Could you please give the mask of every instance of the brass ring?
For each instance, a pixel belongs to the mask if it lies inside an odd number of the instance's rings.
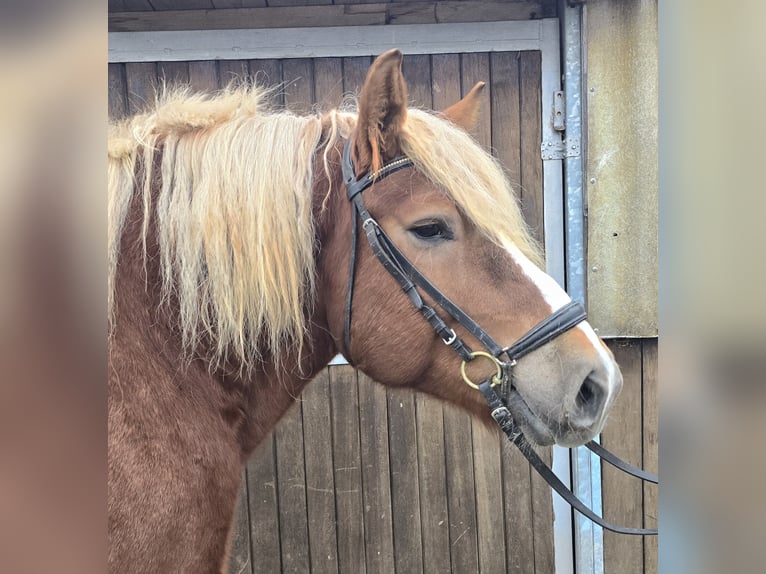
[[[486,352],[478,351],[471,353],[471,357],[474,358],[481,356],[490,359],[495,364],[497,372],[491,379],[491,386],[495,386],[501,383],[502,377],[502,364],[497,358]],[[467,363],[463,359],[461,366],[461,374],[464,381],[471,387],[478,390],[479,386],[469,379],[466,373],[465,368]]]

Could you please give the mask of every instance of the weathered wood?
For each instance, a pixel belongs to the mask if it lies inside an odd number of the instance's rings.
[[[383,2],[377,1],[361,3],[335,2],[328,0],[316,0],[312,2],[304,0],[300,2],[269,2],[269,7],[227,7],[222,1],[220,8],[213,10],[190,9],[179,5],[179,9],[154,11],[149,8],[144,11],[109,9],[109,32],[236,29],[285,28],[331,26],[356,26],[394,24],[423,24],[529,20],[548,17],[543,1],[510,2],[503,0],[478,0],[469,2],[462,0],[419,2]]]
[[[622,370],[623,376],[623,388],[610,415],[609,422],[602,435],[602,444],[628,463],[641,467],[642,463],[642,364],[641,341],[619,339],[609,341],[609,346]],[[602,462],[602,492],[604,516],[608,520],[617,524],[641,526],[643,520],[643,488],[640,481],[621,472]],[[620,535],[606,531],[604,535],[604,571],[622,574],[642,573],[644,552],[642,537]]]
[[[221,88],[231,85],[237,86],[248,80],[250,74],[248,60],[223,60],[218,62],[219,70],[219,84]]]
[[[157,71],[159,82],[164,84],[169,87],[174,86],[185,85],[189,83],[190,77],[189,66],[188,62],[159,62],[157,65]]]
[[[281,566],[279,515],[278,510],[276,464],[273,432],[266,437],[253,454],[247,466],[247,478],[249,501],[251,554],[252,554],[255,572],[281,572]]]
[[[432,110],[431,69],[430,55],[406,55],[403,57],[402,68],[403,74],[407,83],[409,101],[411,107],[415,107]]]
[[[268,59],[262,60],[249,60],[250,76],[255,83],[261,86],[277,89],[268,94],[270,104],[276,109],[283,109],[285,105],[282,60]]]
[[[418,472],[423,554],[423,571],[427,574],[441,574],[450,571],[449,519],[447,501],[443,413],[442,403],[438,399],[418,392],[415,397],[418,456]]]
[[[476,503],[474,485],[473,459],[470,415],[447,403],[444,407],[445,456],[447,471],[447,485],[450,534],[451,563],[453,572],[477,572],[479,568],[476,515]]]
[[[238,8],[242,8],[265,7],[267,4],[266,0],[212,0],[213,5],[217,9]]]
[[[521,192],[521,205],[524,216],[533,234],[540,244],[544,244],[544,214],[542,161],[540,151],[540,144],[542,137],[541,115],[541,59],[540,52],[530,51],[520,53],[520,73],[521,97],[520,108]]]
[[[659,473],[658,448],[658,339],[643,340],[643,358],[642,362],[643,372],[642,384],[643,426],[643,467],[650,472]],[[643,498],[644,527],[651,528],[657,527],[658,521],[658,486],[645,484],[643,488]],[[658,537],[644,537],[644,574],[658,574]]]
[[[230,536],[230,543],[228,559],[228,572],[231,574],[247,574],[253,572],[253,564],[251,556],[249,511],[248,503],[247,472],[245,468],[242,474],[242,486],[234,515],[234,519]]]
[[[457,54],[435,54],[431,56],[432,66],[432,94],[433,108],[436,110],[443,110],[456,102],[461,98],[460,75],[460,56]]]
[[[149,11],[153,10],[152,6],[149,0],[108,0],[108,13],[126,11]]]
[[[472,424],[474,479],[476,497],[477,533],[480,571],[486,573],[501,573],[505,571],[505,535],[503,507],[503,482],[500,453],[498,442],[499,436],[496,428],[488,428],[483,422],[473,419]]]
[[[520,193],[520,120],[519,58],[518,54],[509,52],[490,53],[491,81],[491,129],[493,153],[503,167],[518,198]]]
[[[213,92],[217,90],[219,84],[218,71],[218,67],[214,61],[193,61],[189,63],[189,81],[192,88],[198,91]]]
[[[310,59],[287,59],[282,62],[285,104],[287,109],[297,114],[305,115],[311,112],[314,100],[314,94],[313,61]]]
[[[158,11],[179,10],[209,10],[214,8],[212,0],[151,0],[153,8]]]
[[[503,481],[504,490],[503,497],[505,522],[506,550],[506,573],[511,574],[531,574],[535,573],[533,518],[533,512],[531,494],[531,478],[529,464],[517,448],[507,441],[503,441],[501,448]]]
[[[408,389],[389,388],[388,395],[389,437],[391,468],[391,489],[393,513],[393,529],[396,571],[414,573],[423,572],[419,491],[417,440],[415,416],[415,406],[413,390]]]
[[[479,97],[482,103],[475,127],[470,131],[477,141],[486,151],[491,151],[491,115],[490,96],[491,92],[489,62],[489,54],[484,53],[461,54],[461,87],[463,95],[467,94],[479,81],[485,81],[487,85]]]
[[[226,9],[203,11],[129,12],[109,14],[109,32],[200,30],[259,29],[270,28],[295,28],[325,26],[360,26],[386,23],[386,8],[370,9],[358,9],[354,7],[334,6],[275,7],[240,9]]]
[[[343,58],[343,88],[344,94],[358,96],[363,85],[366,74],[372,60],[370,57],[364,56]]]
[[[340,365],[330,369],[330,392],[333,418],[332,423],[333,449],[336,496],[338,555],[339,571],[365,573],[364,516],[362,485],[357,374],[353,367]]]
[[[335,485],[333,467],[332,437],[329,432],[332,422],[332,417],[330,405],[329,370],[325,369],[310,383],[301,395],[303,414],[303,437],[305,453],[306,492],[308,521],[308,543],[310,551],[310,571],[314,574],[338,574],[337,544],[335,510]]]
[[[309,569],[309,549],[306,543],[308,537],[305,465],[301,400],[297,402],[289,409],[275,430],[279,510],[279,526],[282,562],[282,572],[306,573]]]
[[[534,542],[534,561],[536,574],[548,574],[554,571],[553,513],[552,494],[549,486],[540,476],[529,467],[531,475],[532,527]],[[547,466],[552,467],[552,451],[550,447],[537,447],[536,450]]]
[[[340,106],[343,99],[343,73],[342,62],[340,58],[323,58],[314,60],[315,100],[319,110],[325,112]]]
[[[155,101],[157,81],[156,64],[152,63],[126,63],[125,68],[127,91],[128,110],[131,115],[139,113]]]
[[[364,488],[364,522],[366,557],[367,574],[393,572],[395,568],[392,517],[392,500],[390,474],[391,462],[389,454],[389,436],[388,411],[386,389],[360,372],[358,377],[359,391],[359,415],[361,442],[362,476]]]
[[[109,118],[113,120],[120,119],[128,115],[128,108],[127,93],[125,73],[125,64],[108,64],[108,110]]]

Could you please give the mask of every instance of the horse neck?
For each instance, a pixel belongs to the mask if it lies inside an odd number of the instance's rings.
[[[191,360],[183,344],[177,318],[177,306],[173,300],[163,301],[161,293],[161,275],[157,237],[152,223],[148,232],[145,258],[141,239],[142,203],[137,194],[125,225],[116,280],[114,328],[110,340],[110,378],[120,389],[120,395],[149,388],[161,401],[175,401],[181,384],[185,385],[185,393],[192,392],[197,402],[228,413],[242,452],[245,457],[275,425],[302,391],[305,386],[329,361],[334,353],[334,346],[326,325],[323,306],[316,305],[302,353],[291,351],[284,353],[278,366],[266,352],[261,362],[246,371],[233,361],[217,367],[213,345],[202,343],[195,349]]]

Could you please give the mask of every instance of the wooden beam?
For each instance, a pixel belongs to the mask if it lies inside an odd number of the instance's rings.
[[[501,21],[539,19],[546,13],[543,1],[517,2],[507,2],[499,0],[479,0],[475,2],[452,1],[428,2],[349,4],[314,6],[277,6],[257,8],[225,8],[209,10],[122,11],[109,13],[109,32],[157,31],[248,29],[372,25],[381,24],[408,24]]]
[[[406,54],[452,53],[498,51],[539,50],[549,34],[546,30],[557,23],[551,20],[486,22],[390,26],[355,26],[300,29],[167,31],[143,32],[109,32],[109,62],[155,62],[159,61],[226,60],[316,57],[344,57],[377,55],[390,48],[399,48]]]

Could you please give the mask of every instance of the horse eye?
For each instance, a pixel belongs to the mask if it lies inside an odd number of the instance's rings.
[[[419,238],[428,240],[439,239],[452,239],[452,235],[448,227],[442,222],[435,222],[416,226],[410,230]]]

